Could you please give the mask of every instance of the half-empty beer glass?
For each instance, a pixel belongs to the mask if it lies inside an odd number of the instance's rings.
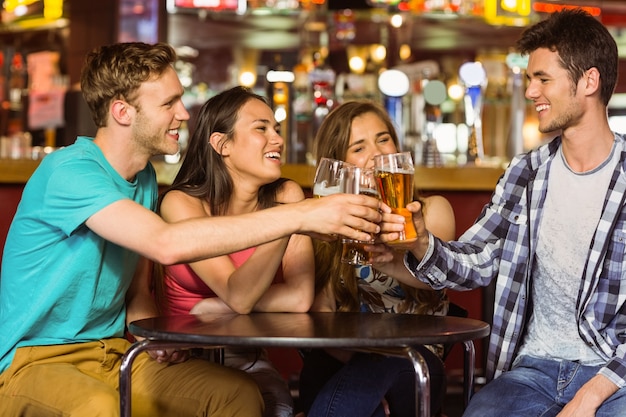
[[[340,192],[339,176],[341,168],[345,166],[352,165],[342,161],[329,158],[321,158],[318,164],[315,175],[313,189],[314,196],[318,198],[338,193]]]
[[[340,171],[340,191],[343,193],[360,194],[378,197],[375,178],[374,171],[370,169],[364,169],[354,166],[344,166]],[[355,265],[370,265],[371,254],[363,248],[367,244],[373,244],[374,240],[373,238],[369,241],[362,241],[344,238],[342,238],[342,245],[343,243],[341,262]]]

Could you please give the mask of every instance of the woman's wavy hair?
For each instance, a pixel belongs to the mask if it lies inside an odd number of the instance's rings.
[[[345,160],[350,140],[351,127],[353,119],[366,113],[372,113],[379,117],[386,126],[397,149],[399,149],[399,142],[396,130],[386,110],[376,103],[366,100],[347,101],[333,110],[325,117],[316,135],[313,147],[314,157],[318,160],[324,157],[341,160]],[[341,262],[342,245],[340,240],[329,242],[314,239],[316,273],[316,292],[320,291],[330,283],[338,306],[338,311],[360,311],[360,299],[355,271],[355,267]],[[399,308],[407,310],[413,305],[417,306],[417,313],[426,313],[438,310],[442,299],[441,294],[431,290],[422,290],[399,283],[406,295],[406,300]]]

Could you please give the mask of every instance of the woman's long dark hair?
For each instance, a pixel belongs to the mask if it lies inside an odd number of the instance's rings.
[[[225,215],[228,211],[229,202],[233,192],[233,181],[221,156],[211,145],[209,139],[212,133],[218,132],[226,135],[221,145],[234,139],[234,127],[242,107],[250,100],[259,100],[266,104],[266,99],[245,87],[237,86],[218,94],[207,101],[201,108],[199,112],[196,127],[192,134],[187,151],[179,171],[172,184],[162,195],[172,190],[180,190],[190,195],[207,201],[212,215]],[[286,179],[281,178],[273,182],[265,185],[259,189],[258,200],[259,209],[269,208],[276,204],[277,192]]]
[[[191,138],[184,158],[179,171],[171,185],[160,196],[158,205],[159,209],[163,198],[168,191],[179,190],[191,196],[207,201],[212,216],[227,215],[234,185],[230,174],[221,156],[212,146],[209,140],[212,133],[218,132],[226,135],[221,144],[233,140],[235,124],[238,118],[241,109],[249,100],[259,100],[267,104],[264,98],[243,87],[238,86],[224,91],[209,99],[200,109],[196,126]],[[258,193],[258,209],[268,208],[277,204],[277,194],[286,178],[279,178],[271,183],[261,186]],[[155,294],[159,306],[164,306],[168,299],[164,296],[163,279],[163,266],[157,265],[154,272],[155,278]]]

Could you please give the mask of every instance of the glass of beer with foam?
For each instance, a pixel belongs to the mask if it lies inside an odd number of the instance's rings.
[[[321,158],[318,164],[314,178],[313,191],[314,197],[318,198],[338,193],[340,192],[339,175],[342,167],[352,165],[342,161],[329,158]]]
[[[376,155],[374,158],[377,189],[382,201],[390,207],[393,213],[405,216],[405,228],[398,240],[387,242],[390,245],[413,241],[417,239],[417,234],[412,219],[412,213],[405,207],[413,201],[414,183],[414,165],[410,152],[401,152],[392,154]]]

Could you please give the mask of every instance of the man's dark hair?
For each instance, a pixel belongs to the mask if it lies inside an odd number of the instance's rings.
[[[618,52],[616,43],[613,37],[605,27],[598,20],[582,9],[567,9],[552,14],[549,18],[536,24],[525,30],[517,43],[517,47],[520,53],[527,54],[543,47],[558,53],[563,68],[567,71],[572,81],[575,85],[588,69],[595,67],[600,72],[601,86],[601,98],[606,106],[614,91],[617,82],[618,70]]]

